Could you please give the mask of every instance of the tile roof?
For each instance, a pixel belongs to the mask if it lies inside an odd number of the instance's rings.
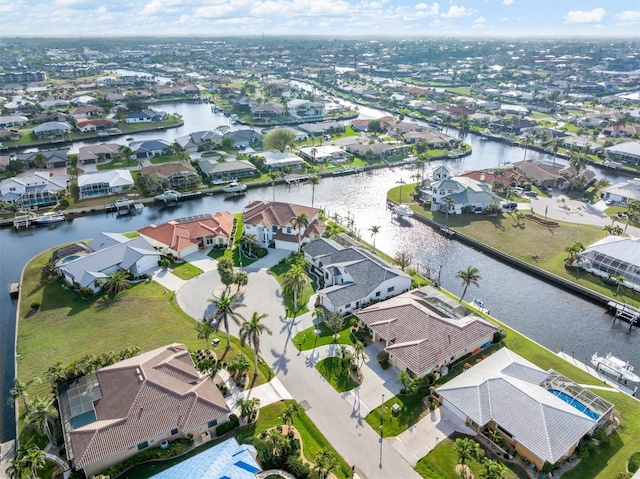
[[[447,401],[480,425],[485,425],[492,419],[502,428],[506,430],[521,444],[538,457],[553,464],[569,452],[570,448],[595,427],[596,421],[571,406],[540,385],[549,375],[532,363],[505,348],[503,348],[436,390]]]
[[[184,162],[171,162],[162,164],[146,166],[141,169],[141,173],[148,174],[153,177],[162,178],[169,178],[172,174],[179,173],[188,173],[197,174],[195,168],[191,164]]]
[[[227,212],[217,212],[213,217],[182,222],[170,221],[162,224],[158,226],[154,225],[147,226],[138,230],[141,235],[148,237],[165,245],[175,251],[181,251],[191,246],[200,242],[199,238],[210,236],[216,237],[219,236],[229,237],[233,223],[234,215]]]
[[[243,214],[243,223],[255,226],[269,227],[274,225],[281,226],[285,226],[290,224],[291,219],[305,213],[310,221],[319,214],[319,209],[289,203],[265,201],[254,201],[245,207]]]
[[[221,394],[209,378],[200,378],[185,346],[180,344],[174,344],[145,353],[98,370],[97,375],[103,397],[94,403],[97,421],[71,431],[72,454],[76,467],[81,468],[137,445],[153,437],[178,427],[186,432],[230,412]]]
[[[468,315],[459,319],[451,318],[429,307],[427,302],[420,299],[420,295],[413,292],[409,292],[368,307],[358,312],[357,316],[382,338],[392,343],[385,349],[393,354],[416,373],[421,374],[448,362],[450,357],[475,348],[479,342],[486,338],[491,338],[498,327],[475,315]]]

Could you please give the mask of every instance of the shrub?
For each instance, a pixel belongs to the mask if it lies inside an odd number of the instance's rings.
[[[616,477],[616,479],[632,479],[632,474],[629,472],[623,471],[625,472],[620,472]]]
[[[222,436],[228,432],[239,426],[239,418],[234,414],[230,414],[228,422],[221,425],[216,428],[216,436]]]
[[[64,197],[60,199],[59,204],[60,207],[65,208],[69,206],[70,204],[70,202],[68,198],[66,197]]]
[[[293,456],[289,456],[285,464],[285,469],[292,474],[297,478],[306,478],[312,473],[309,467],[301,462],[299,459]]]
[[[38,301],[33,301],[30,306],[32,310],[37,310],[41,307],[41,303]]]
[[[628,464],[628,470],[632,473],[634,473],[640,469],[640,452],[635,452],[630,458]]]
[[[577,453],[578,457],[584,460],[590,458],[593,454],[597,452],[597,447],[594,441],[590,438],[585,438],[579,445],[577,449]]]

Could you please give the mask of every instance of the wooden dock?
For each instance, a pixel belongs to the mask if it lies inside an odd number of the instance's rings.
[[[16,300],[19,298],[20,284],[21,283],[11,283],[9,286],[9,293],[10,297],[12,300]]]

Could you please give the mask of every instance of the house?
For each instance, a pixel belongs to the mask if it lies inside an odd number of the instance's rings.
[[[631,141],[627,142],[621,143],[608,147],[604,149],[605,154],[610,158],[615,160],[627,162],[634,162],[640,164],[640,141]]]
[[[68,115],[57,111],[52,112],[47,112],[39,114],[33,117],[33,121],[36,123],[55,122],[68,122]],[[40,105],[42,106],[42,101]]]
[[[274,103],[270,103],[263,105],[254,107],[251,111],[251,115],[253,119],[257,121],[266,120],[274,120],[278,119],[282,117],[284,113],[284,108],[282,105]]]
[[[68,284],[78,284],[82,287],[88,288],[95,292],[100,291],[100,282],[105,281],[111,273],[121,270],[131,273],[134,277],[142,274],[152,268],[156,267],[160,258],[160,254],[145,238],[139,237],[130,239],[118,233],[101,233],[87,244],[88,252],[84,254],[75,254],[58,260],[56,267],[59,273]]]
[[[224,134],[224,138],[231,138],[234,147],[243,146],[245,147],[254,146],[262,142],[263,135],[256,131],[251,129],[240,129],[242,130],[230,131]]]
[[[252,109],[258,106],[258,102],[250,97],[243,96],[236,99],[231,100],[230,102],[233,106],[234,111],[238,113],[248,113],[252,111]]]
[[[299,245],[320,237],[324,231],[324,225],[318,217],[320,210],[318,209],[289,203],[265,201],[253,201],[243,210],[243,221],[246,235],[254,235],[257,243],[266,248],[270,246],[283,250],[297,251]],[[295,228],[291,221],[302,214],[307,214],[308,227]]]
[[[347,152],[348,152],[363,158],[377,158],[382,159],[400,156],[405,156],[410,154],[412,150],[412,146],[401,143],[387,143],[381,142],[370,144],[363,144],[355,142],[344,145]]]
[[[351,121],[351,125],[354,130],[361,131],[367,131],[370,122],[376,119],[355,119]],[[395,120],[391,115],[387,115],[377,119],[379,122],[382,129],[386,130],[394,125],[395,125]]]
[[[84,106],[80,106],[73,109],[69,112],[70,116],[75,119],[88,118],[97,117],[101,116],[104,112],[103,108],[97,106],[89,105]]]
[[[90,198],[119,194],[134,187],[134,183],[130,170],[117,169],[91,173],[86,173],[78,176],[79,200]]]
[[[203,173],[209,177],[214,183],[221,183],[230,181],[234,179],[248,178],[257,175],[258,171],[256,167],[248,161],[244,160],[234,160],[219,162],[213,159],[200,159],[198,163]]]
[[[42,172],[38,171],[19,177],[13,177],[0,181],[0,201],[15,204],[18,209],[25,209],[43,206],[48,206],[57,204],[59,195],[67,190],[69,175],[50,176],[49,172]]]
[[[498,182],[505,188],[514,184],[520,184],[528,180],[527,178],[514,171],[507,170],[504,175],[498,175],[492,171],[484,171],[474,170],[463,173],[457,176],[471,178],[479,182],[487,183],[491,186],[494,182]]]
[[[624,278],[621,284],[635,291],[640,291],[640,238],[627,238],[619,236],[608,236],[589,246],[577,255],[576,266],[594,275],[606,278]]]
[[[422,377],[430,373],[446,374],[450,365],[462,357],[491,344],[498,329],[495,325],[473,314],[463,306],[431,287],[423,287],[366,307],[356,313],[358,320],[372,332],[373,341],[383,341],[385,351],[389,353],[390,363],[415,377]]]
[[[173,479],[185,477],[192,479],[211,479],[215,478],[238,479],[256,479],[258,474],[262,469],[257,459],[257,450],[251,444],[239,444],[235,437],[231,437],[220,444],[200,452],[196,455],[150,477],[149,479]]]
[[[139,173],[149,175],[150,177],[159,179],[164,188],[172,189],[195,188],[200,182],[200,177],[193,166],[186,162],[172,162],[161,164],[148,166],[141,169]]]
[[[211,436],[215,427],[227,421],[231,412],[217,388],[209,376],[199,374],[186,347],[181,344],[171,344],[99,369],[96,373],[73,381],[58,388],[58,398],[67,458],[76,470],[83,470],[87,477],[92,477],[107,468],[120,463],[147,448],[161,446],[164,442],[192,435],[198,443]]]
[[[234,216],[227,212],[218,212],[214,215],[199,215],[196,219],[188,218],[179,219],[167,222],[160,225],[149,225],[137,231],[155,248],[164,254],[178,258],[182,258],[196,252],[201,248],[213,246],[226,246],[229,242],[229,237],[233,228]]]
[[[624,137],[633,137],[640,132],[640,127],[632,125],[614,125],[612,126],[608,126],[602,129],[602,133],[606,136],[615,138]]]
[[[491,191],[490,185],[484,182],[476,180],[471,177],[465,176],[452,177],[450,172],[446,173],[440,173],[442,179],[433,182],[430,189],[431,203],[431,210],[434,211],[450,208],[449,213],[460,214],[467,208],[474,212],[482,212],[488,206],[499,202],[500,198]],[[449,196],[453,201],[450,205],[443,200]],[[427,195],[428,191],[422,191],[423,195]]]
[[[208,142],[217,145],[221,144],[223,137],[221,133],[211,130],[205,130],[191,133],[187,135],[176,138],[176,143],[189,152],[196,152],[203,143]]]
[[[111,129],[116,129],[117,125],[114,121],[107,119],[96,118],[98,119],[81,119],[76,122],[76,126],[80,132],[85,133],[90,132],[101,131],[105,131]]]
[[[437,389],[441,404],[476,431],[487,428],[497,431],[505,442],[512,446],[521,457],[531,462],[540,470],[547,464],[554,464],[569,457],[575,450],[581,439],[607,421],[614,406],[595,394],[552,370],[546,372],[535,365],[506,348],[502,348]],[[575,405],[565,402],[564,397],[570,398]]]
[[[90,164],[95,164],[106,161],[112,160],[121,155],[120,151],[121,145],[113,143],[107,143],[109,144],[104,144],[85,146],[80,147],[77,160],[81,165]]]
[[[323,121],[325,122],[313,123],[308,123],[298,124],[297,127],[300,130],[306,132],[310,136],[319,136],[329,134],[344,133],[346,130],[346,126],[343,124],[336,121]]]
[[[46,122],[41,124],[34,127],[32,131],[35,137],[39,139],[47,137],[62,136],[71,132],[71,127],[68,123],[64,122],[56,122]]]
[[[28,122],[28,118],[24,116],[16,115],[9,116],[0,116],[0,128],[7,128],[17,126],[26,126]]]
[[[139,123],[160,122],[164,122],[168,115],[164,112],[157,112],[153,110],[149,109],[144,109],[130,114],[125,118],[125,123]]]
[[[430,148],[447,149],[453,146],[457,141],[456,139],[442,133],[437,132],[433,132],[427,129],[418,129],[405,134],[404,137],[405,141],[410,144],[422,141],[428,144]]]
[[[5,141],[17,141],[21,139],[22,135],[22,134],[19,129],[13,128],[8,129],[4,128],[6,129],[0,129],[0,142]]]
[[[5,171],[8,166],[12,158],[8,155],[0,155],[0,171]]]
[[[282,169],[286,167],[297,169],[305,167],[306,163],[301,157],[290,152],[279,152],[263,151],[256,154],[263,157],[265,167],[271,169]]]
[[[67,149],[62,150],[40,151],[17,154],[16,158],[19,162],[32,168],[36,166],[36,156],[41,155],[45,156],[46,168],[51,168],[66,167],[68,164],[68,160]]]
[[[324,287],[318,290],[320,304],[328,310],[346,315],[376,301],[380,301],[407,291],[411,286],[411,277],[399,269],[390,265],[374,254],[363,248],[357,247],[344,248],[335,241],[324,238],[320,238],[306,245],[303,249],[305,257],[311,263],[316,274],[323,278]]]
[[[157,157],[167,153],[167,150],[171,148],[171,144],[165,140],[160,139],[137,141],[130,143],[129,147],[132,152],[130,158],[134,160]]]
[[[634,178],[633,180],[625,181],[613,185],[602,190],[601,197],[604,200],[610,200],[616,204],[625,205],[632,200],[640,201],[640,178]]]
[[[453,106],[446,109],[445,111],[448,117],[455,121],[458,121],[465,115],[469,116],[475,113],[475,110],[469,108],[464,106]]]
[[[353,161],[353,156],[337,146],[331,145],[317,145],[319,146],[303,147],[299,148],[298,153],[304,159],[313,163],[334,162],[340,163],[338,162]]]
[[[288,102],[288,108],[289,116],[294,119],[306,121],[322,120],[325,114],[325,108],[324,104],[301,99],[295,99]]]
[[[532,183],[538,186],[563,187],[572,184],[577,172],[574,166],[570,165],[565,166],[561,165],[557,166],[547,164],[534,161],[521,161],[513,164],[515,171],[524,176]],[[580,176],[584,176],[588,182],[595,178],[595,174],[592,170],[585,169],[580,171]]]
[[[600,146],[598,143],[591,139],[572,135],[568,135],[562,139],[562,146],[568,149],[572,149],[578,148],[583,150],[581,151],[587,151],[592,154],[596,153]]]

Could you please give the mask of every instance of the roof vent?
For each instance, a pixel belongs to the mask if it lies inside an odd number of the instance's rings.
[[[141,374],[141,372],[140,368],[136,368],[136,374],[139,375]]]
[[[138,377],[139,382],[142,382],[144,379],[142,375],[140,374],[136,377]]]

